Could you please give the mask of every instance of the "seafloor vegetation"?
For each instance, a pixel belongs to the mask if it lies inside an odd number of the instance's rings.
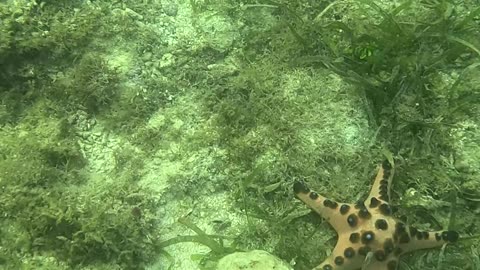
[[[294,179],[305,178],[314,189],[340,201],[355,201],[367,195],[376,164],[386,156],[394,156],[397,165],[392,202],[398,209],[397,216],[422,229],[458,229],[463,239],[442,249],[427,250],[403,257],[399,269],[479,269],[480,200],[480,2],[473,0],[378,1],[364,0],[315,1],[265,0],[181,0],[65,1],[8,0],[0,2],[0,269],[213,269],[216,259],[235,250],[264,249],[302,270],[312,268],[325,258],[335,242],[335,234],[325,221],[310,212],[293,198],[291,187]]]

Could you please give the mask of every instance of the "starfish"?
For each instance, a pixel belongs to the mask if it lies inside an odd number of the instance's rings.
[[[293,187],[296,197],[329,222],[339,236],[335,247],[329,258],[313,269],[320,270],[355,270],[359,269],[372,270],[396,270],[399,258],[403,254],[421,249],[431,248],[457,241],[460,235],[455,231],[421,231],[400,221],[392,216],[392,211],[390,205],[390,191],[394,170],[393,165],[386,159],[378,168],[378,172],[368,197],[364,202],[359,201],[355,204],[341,203],[328,199],[309,189],[304,182],[296,181]]]

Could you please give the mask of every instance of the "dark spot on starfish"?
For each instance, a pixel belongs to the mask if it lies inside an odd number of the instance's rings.
[[[388,224],[386,220],[384,219],[377,219],[375,223],[375,227],[380,230],[387,230],[388,228]]]
[[[358,233],[352,233],[349,238],[350,242],[353,243],[358,243],[358,242],[360,238],[360,234]]]
[[[459,236],[458,232],[454,231],[445,231],[443,232],[442,233],[442,239],[448,242],[456,242],[458,240]]]
[[[388,189],[386,185],[381,185],[379,189],[379,194],[382,196],[388,196]]]
[[[391,170],[392,168],[392,167],[389,161],[388,160],[384,160],[382,163],[382,168],[385,170]]]
[[[347,221],[350,226],[351,227],[355,227],[357,225],[358,219],[356,215],[355,214],[351,214],[347,217]]]
[[[399,243],[402,244],[408,243],[410,242],[410,238],[408,234],[406,233],[402,233],[404,234],[399,235]]]
[[[347,213],[350,209],[350,206],[346,204],[344,204],[340,206],[340,213],[343,215]]]
[[[319,195],[315,192],[312,192],[309,194],[309,198],[313,200],[314,200],[318,199]]]
[[[336,209],[338,207],[338,203],[334,201],[333,200],[330,206],[331,209]]]
[[[375,234],[371,231],[367,231],[362,234],[361,241],[363,244],[367,244],[373,241],[375,237]]]
[[[336,257],[335,257],[334,261],[336,265],[340,266],[341,265],[344,263],[344,258],[342,256],[338,256]]]
[[[382,195],[378,196],[379,199],[386,202],[390,201],[390,198],[388,198],[388,195]]]
[[[303,181],[296,181],[293,186],[294,193],[296,194],[303,193],[305,194],[309,192],[310,190]]]
[[[384,170],[383,178],[386,179],[388,179],[391,175],[391,171],[389,170]]]
[[[388,180],[384,179],[383,178],[380,182],[380,189],[383,189],[381,188],[387,189],[388,187]]]
[[[418,240],[422,240],[423,239],[428,240],[429,238],[429,233],[424,231],[420,232],[417,232],[416,237]],[[412,234],[411,237],[414,237]]]
[[[414,227],[410,226],[409,228],[410,236],[413,237],[418,233],[418,230]]]
[[[360,200],[356,202],[354,207],[357,209],[361,209],[365,208],[365,205],[363,201]]]
[[[323,205],[326,207],[330,207],[330,204],[333,202],[331,200],[327,199],[326,198],[323,202]]]
[[[351,247],[347,247],[349,248],[346,248],[344,252],[344,256],[347,258],[351,258],[355,256],[355,250]]]
[[[386,256],[385,252],[382,250],[376,250],[374,254],[376,259],[379,261],[384,261],[386,257]]]
[[[388,262],[387,265],[387,270],[396,270],[397,266],[397,262],[394,260],[392,260]]]
[[[380,182],[381,184],[379,188],[379,190],[380,198],[383,200],[388,201],[388,185],[386,180],[383,180]]]
[[[380,212],[384,215],[388,216],[391,215],[391,209],[389,205],[385,203],[384,203],[379,206],[379,208]]]
[[[367,219],[371,218],[371,214],[369,212],[366,208],[363,208],[359,210],[358,215],[359,217],[363,219]]]
[[[406,232],[406,228],[405,224],[401,222],[397,222],[395,225],[395,233],[400,234],[404,233]]]
[[[386,254],[388,255],[389,254],[393,252],[395,247],[392,239],[391,238],[387,238],[384,243],[383,245],[385,253]]]
[[[366,256],[371,250],[371,248],[367,246],[363,246],[359,248],[358,253],[363,256]]]
[[[334,201],[332,201],[328,199],[327,199],[325,200],[324,200],[323,204],[324,206],[332,209],[336,209],[338,205],[338,203]]]
[[[442,239],[442,237],[440,233],[435,233],[435,238],[437,241],[441,241]]]
[[[406,228],[405,224],[401,222],[397,222],[395,225],[394,240],[397,241],[397,239],[399,243],[407,243],[410,241],[410,237],[406,230]]]
[[[323,268],[322,266],[323,270],[333,270],[333,267],[329,264],[324,265]]]
[[[378,204],[379,206],[381,202],[375,197],[372,197],[370,201],[370,208],[374,208],[378,206]]]

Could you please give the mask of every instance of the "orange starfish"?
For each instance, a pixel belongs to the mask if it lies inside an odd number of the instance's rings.
[[[402,222],[392,216],[392,211],[389,205],[390,197],[390,189],[394,170],[389,161],[384,161],[380,166],[368,198],[364,201],[356,204],[340,203],[330,200],[312,191],[302,182],[295,182],[293,188],[297,197],[316,212],[328,221],[338,234],[338,241],[331,255],[323,262],[313,269],[320,270],[355,270],[359,269],[372,270],[396,270],[400,255],[417,250],[435,247],[458,240],[459,234],[454,231],[436,231],[432,232],[420,231],[413,227],[407,226]]]

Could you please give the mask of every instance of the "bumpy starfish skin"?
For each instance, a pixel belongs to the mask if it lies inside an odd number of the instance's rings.
[[[390,188],[394,170],[388,161],[384,161],[379,167],[378,172],[368,197],[365,201],[354,204],[340,203],[330,200],[312,191],[302,182],[295,182],[294,187],[295,195],[308,206],[328,221],[338,234],[338,241],[331,255],[323,262],[313,269],[320,270],[356,270],[362,268],[366,270],[396,270],[400,255],[416,250],[440,246],[448,242],[454,242],[460,237],[456,231],[436,231],[432,232],[420,231],[413,227],[408,226],[391,216],[392,212],[389,205],[390,197]]]

